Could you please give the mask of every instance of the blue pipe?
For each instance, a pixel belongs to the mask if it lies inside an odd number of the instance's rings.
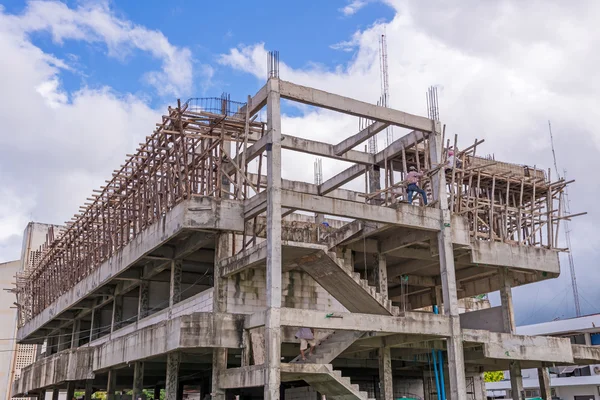
[[[446,400],[445,385],[444,378],[443,359],[443,355],[442,350],[438,350],[439,371],[440,375],[440,384],[442,395],[441,400]]]
[[[433,366],[434,368],[436,384],[437,399],[440,400],[445,400],[442,396],[443,387],[441,390],[440,383],[440,377],[438,371],[438,365],[436,355],[436,350],[432,349]],[[438,314],[438,306],[434,304],[433,309],[434,314]]]
[[[442,400],[441,396],[440,383],[438,373],[437,364],[436,351],[432,349],[432,354],[434,370],[435,374],[436,388],[437,398],[438,400]]]

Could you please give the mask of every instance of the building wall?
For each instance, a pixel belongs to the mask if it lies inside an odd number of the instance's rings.
[[[14,338],[16,334],[17,322],[17,315],[14,303],[16,299],[15,295],[5,290],[12,288],[15,280],[15,275],[19,269],[20,265],[20,260],[16,260],[0,264],[0,322],[0,338]],[[0,340],[0,400],[8,399],[11,379],[11,375],[14,357],[15,344],[15,340]]]
[[[588,395],[593,396],[594,399],[600,399],[598,387],[594,385],[580,385],[576,386],[566,386],[555,388],[557,396],[564,400],[574,400],[574,396],[584,396]]]

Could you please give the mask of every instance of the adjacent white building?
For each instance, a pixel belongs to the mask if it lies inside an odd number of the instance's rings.
[[[600,364],[585,366],[559,366],[550,368],[550,379],[553,398],[564,400],[600,400]],[[595,314],[582,317],[555,321],[532,325],[517,327],[517,333],[525,335],[538,335],[568,337],[573,344],[600,345],[600,314]],[[511,399],[512,395],[508,371],[504,371],[505,380],[498,382],[486,383],[487,394],[489,398],[502,399]],[[526,397],[530,398],[539,397],[539,385],[537,369],[523,369],[522,374]]]

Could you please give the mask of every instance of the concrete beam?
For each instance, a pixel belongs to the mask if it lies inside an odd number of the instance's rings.
[[[485,358],[501,359],[515,361],[537,361],[572,364],[574,361],[574,357],[570,340],[566,338],[535,336],[516,335],[508,333],[499,333],[480,330],[467,329],[463,329],[462,334],[464,342],[472,342],[482,344],[484,349],[484,354]]]
[[[502,267],[515,268],[531,271],[537,271],[556,274],[560,274],[560,269],[558,253],[559,252],[538,247],[513,245],[497,242],[476,241],[472,242],[471,263]]]
[[[379,122],[375,122],[356,134],[342,141],[334,146],[334,154],[340,155],[350,150],[356,146],[367,140],[388,127],[390,125],[385,123]]]
[[[395,225],[431,231],[436,231],[440,229],[439,212],[432,208],[420,207],[413,206],[406,204],[402,204],[396,209],[336,199],[320,196],[314,196],[303,193],[281,190],[282,205],[287,207],[301,210],[322,213],[328,215],[333,215]]]
[[[370,314],[352,313],[334,313],[333,317],[328,317],[329,312],[286,308],[281,308],[281,326],[310,327],[317,329],[338,330],[348,330],[366,332],[399,333],[429,336],[449,336],[449,329],[448,318],[442,315],[414,312],[408,312],[399,317]]]
[[[423,140],[425,135],[422,131],[430,132],[432,125],[430,120],[429,122],[429,129],[426,130],[422,129],[412,131],[396,140],[386,148],[375,155],[375,163],[379,165],[383,165],[385,159],[391,159],[396,157],[402,153],[402,150],[414,145],[419,142]]]
[[[220,262],[220,271],[222,277],[230,277],[244,270],[252,268],[262,264],[265,264],[267,256],[267,242],[264,241]]]
[[[374,164],[374,155],[362,151],[348,150],[345,152],[340,153],[336,152],[335,146],[328,143],[320,142],[312,140],[289,135],[283,135],[281,144],[283,149],[295,151],[319,156],[333,159],[366,165],[370,165]]]
[[[399,249],[421,242],[430,241],[435,238],[435,233],[411,230],[409,231],[399,232],[381,241],[380,245],[381,247],[381,253],[386,254]]]
[[[355,164],[319,185],[319,192],[322,196],[340,187],[356,178],[365,173],[367,169],[365,165]]]
[[[235,389],[251,387],[259,387],[265,385],[265,377],[266,369],[264,365],[252,365],[254,366],[249,366],[237,368],[230,368],[222,372],[219,376],[219,384],[221,389]]]
[[[267,101],[267,85],[263,85],[258,91],[245,106],[241,107],[237,114],[241,115],[245,115],[248,107],[248,114],[250,118],[252,117],[266,105]]]
[[[432,121],[427,118],[410,114],[389,108],[377,106],[350,98],[307,87],[284,81],[280,81],[280,89],[281,97],[287,99],[344,113],[360,117],[366,117],[373,120],[385,122],[406,128],[429,132],[432,130]]]

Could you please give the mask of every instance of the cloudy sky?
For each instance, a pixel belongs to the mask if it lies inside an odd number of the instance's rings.
[[[23,229],[29,220],[62,224],[74,214],[93,188],[97,188],[153,128],[163,109],[180,98],[218,96],[227,91],[233,99],[242,101],[265,83],[267,50],[280,50],[282,78],[375,103],[380,94],[378,39],[385,32],[388,42],[391,106],[416,114],[426,115],[425,90],[433,84],[439,88],[441,119],[451,134],[459,133],[459,146],[470,145],[475,138],[486,139],[479,153],[495,155],[498,159],[546,168],[553,167],[547,120],[552,122],[559,170],[577,182],[569,188],[571,212],[590,212],[571,223],[573,252],[584,314],[600,312],[600,278],[598,273],[599,241],[595,228],[600,221],[594,201],[599,198],[600,140],[596,116],[600,100],[599,55],[600,30],[595,27],[600,3],[580,1],[576,7],[564,1],[454,1],[376,0],[281,2],[275,0],[237,3],[235,7],[181,0],[144,2],[144,7],[135,7],[129,2],[107,1],[4,1],[0,8],[0,120],[4,121],[0,141],[0,262],[19,257]],[[562,259],[564,272],[559,279],[514,289],[517,323],[524,324],[572,316],[574,311],[566,258]],[[356,119],[286,104],[283,132],[335,143],[356,131]],[[313,181],[312,157],[304,156],[284,165],[284,177]],[[343,167],[323,161],[325,179]]]

